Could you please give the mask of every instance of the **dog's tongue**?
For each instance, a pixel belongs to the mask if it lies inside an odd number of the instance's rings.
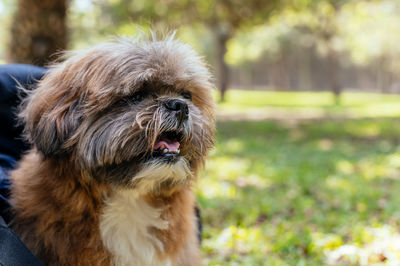
[[[157,141],[154,146],[154,150],[163,149],[167,148],[170,151],[175,151],[179,149],[180,143],[177,141],[172,141],[168,139],[162,139]]]

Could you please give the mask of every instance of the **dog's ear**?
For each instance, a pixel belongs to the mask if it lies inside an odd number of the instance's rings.
[[[42,114],[36,113],[36,119],[30,121],[26,121],[25,130],[26,135],[31,143],[35,145],[38,150],[42,152],[45,156],[60,155],[69,151],[71,147],[65,145],[67,141],[75,132],[81,120],[78,108],[78,101],[76,100],[61,109],[61,107],[57,107],[49,112],[43,112]]]
[[[57,75],[51,73],[40,82],[38,88],[22,102],[20,116],[25,125],[24,131],[26,139],[46,156],[59,155],[69,152],[72,148],[71,145],[66,145],[67,140],[72,137],[81,122],[80,101],[79,96],[75,93],[77,90],[70,87],[64,87],[68,84],[62,84],[63,80],[61,76],[57,81]]]

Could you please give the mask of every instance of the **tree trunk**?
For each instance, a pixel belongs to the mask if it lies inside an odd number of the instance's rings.
[[[227,91],[229,83],[229,68],[227,64],[226,63],[224,58],[227,51],[227,42],[230,38],[230,34],[226,31],[220,30],[215,30],[216,48],[216,61],[217,69],[218,83],[218,87],[220,91],[220,101],[223,102],[225,101],[225,92]]]
[[[340,104],[340,98],[342,90],[339,80],[338,73],[338,63],[337,58],[338,56],[336,52],[331,49],[329,52],[328,59],[328,65],[329,63],[328,70],[329,68],[328,75],[328,80],[330,88],[334,96],[334,102],[337,106],[338,105]]]
[[[378,90],[382,93],[387,93],[390,81],[389,83],[389,77],[386,65],[386,60],[385,56],[382,55],[377,61],[377,77],[376,86]]]
[[[289,68],[290,62],[288,56],[288,51],[281,51],[279,60],[277,63],[278,72],[277,79],[277,84],[275,89],[282,90],[289,90],[293,89],[292,87],[291,80],[289,74]]]
[[[297,49],[296,53],[297,65],[301,66],[298,70],[298,79],[297,90],[306,91],[312,91],[313,89],[312,79],[311,58],[311,49],[308,47],[301,47],[299,46],[295,48]]]
[[[66,16],[67,0],[18,0],[17,10],[14,15],[11,27],[11,40],[8,49],[8,59],[12,62],[33,64],[42,66],[53,60],[57,57],[55,53],[66,49],[67,41]]]

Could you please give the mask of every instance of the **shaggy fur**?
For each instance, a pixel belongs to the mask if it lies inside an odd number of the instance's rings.
[[[26,138],[34,145],[12,174],[12,200],[15,216],[12,226],[29,248],[48,265],[200,265],[199,245],[196,236],[193,193],[191,187],[214,141],[214,105],[211,94],[210,74],[202,60],[190,47],[170,37],[162,40],[152,39],[120,40],[110,43],[106,43],[84,51],[68,53],[63,62],[53,65],[37,87],[23,102],[20,116],[25,124]],[[162,140],[179,145],[178,155],[170,156],[160,155],[157,147]],[[179,109],[187,106],[187,119],[182,119],[177,110],[168,107],[168,101],[180,101]]]

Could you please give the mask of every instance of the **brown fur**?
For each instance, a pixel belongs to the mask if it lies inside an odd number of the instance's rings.
[[[100,265],[109,265],[109,255],[102,244],[97,227],[92,225],[97,224],[103,198],[107,196],[108,190],[107,186],[102,185],[93,180],[87,180],[76,178],[77,174],[72,171],[66,166],[62,166],[62,162],[51,160],[43,160],[42,156],[35,151],[31,151],[24,159],[17,170],[13,174],[13,206],[17,216],[13,222],[13,226],[28,247],[48,265],[94,265],[93,261]],[[54,173],[55,168],[61,173]]]
[[[127,189],[137,194],[155,208],[162,210],[161,218],[168,222],[168,229],[147,228],[151,233],[163,243],[164,248],[158,251],[159,258],[167,258],[175,265],[200,265],[199,245],[197,241],[194,211],[194,197],[191,187],[209,150],[213,146],[214,124],[214,106],[210,91],[210,76],[203,62],[191,48],[171,38],[159,41],[146,39],[130,41],[122,40],[98,46],[88,50],[67,55],[64,62],[55,64],[40,82],[37,90],[30,94],[23,103],[20,116],[25,123],[26,137],[34,146],[22,160],[17,170],[12,173],[12,200],[15,216],[12,226],[28,247],[48,265],[112,265],[113,256],[104,245],[99,230],[99,222],[105,202],[116,190]],[[189,166],[180,170],[187,171],[184,178],[166,176],[157,180],[158,176],[135,179],[146,167],[154,167],[165,162],[149,155],[160,135],[168,131],[180,133],[181,164]],[[163,103],[170,99],[180,99],[186,102],[190,111],[189,120],[180,125]],[[139,101],[134,100],[138,92],[144,92],[146,97]],[[184,92],[192,95],[191,101],[182,97]]]
[[[195,222],[192,215],[194,207],[194,195],[190,189],[182,188],[172,194],[168,193],[164,193],[155,195],[148,195],[147,199],[152,206],[159,207],[166,207],[161,216],[165,220],[169,221],[169,226],[170,230],[154,230],[165,245],[166,248],[164,252],[175,257],[179,256],[183,246],[186,243],[187,237],[191,233],[195,236],[192,232],[197,232],[197,228],[195,228]],[[196,265],[193,261],[193,257],[191,262]]]

